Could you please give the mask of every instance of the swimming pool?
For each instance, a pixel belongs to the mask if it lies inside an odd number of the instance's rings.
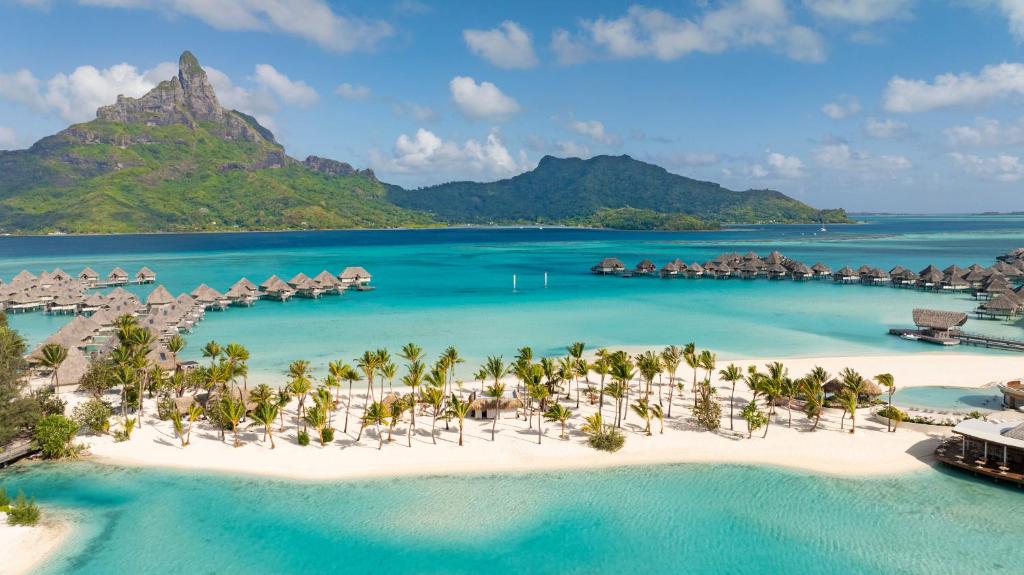
[[[972,388],[951,386],[922,386],[906,388],[899,390],[893,395],[893,404],[903,408],[913,408],[966,413],[977,411],[985,413],[998,411],[1002,410],[1002,395],[999,389],[995,387]]]

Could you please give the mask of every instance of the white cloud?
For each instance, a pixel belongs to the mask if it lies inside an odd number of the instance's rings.
[[[846,172],[868,180],[892,177],[899,173],[909,170],[913,167],[911,161],[902,155],[884,155],[876,156],[866,152],[851,149],[848,144],[841,142],[833,142],[818,147],[814,152],[815,161],[821,167],[827,169]]]
[[[506,95],[492,83],[484,81],[478,84],[472,77],[456,76],[450,82],[449,86],[452,98],[459,109],[467,118],[494,121],[504,121],[519,111],[520,107],[516,100]]]
[[[439,114],[431,107],[418,104],[414,102],[399,102],[393,104],[393,110],[396,115],[409,115],[420,122],[432,122],[439,119]]]
[[[794,60],[817,62],[825,60],[824,42],[817,33],[805,27],[793,24],[783,0],[734,0],[705,11],[696,19],[678,18],[662,10],[635,5],[628,9],[625,15],[612,19],[600,18],[582,21],[580,37],[574,37],[564,30],[556,30],[552,39],[552,46],[561,63],[579,62],[588,52],[598,52],[613,58],[654,57],[668,62],[695,52],[714,54],[737,48],[753,46],[769,47],[784,53]]]
[[[1007,18],[1009,26],[1011,32],[1018,41],[1024,41],[1024,0],[981,0],[975,4],[992,5]]]
[[[1024,63],[1003,63],[984,67],[978,75],[963,73],[958,75],[950,73],[936,76],[933,82],[907,79],[897,76],[890,79],[884,95],[884,106],[887,111],[907,113],[921,112],[946,107],[978,104],[1005,97],[1024,94]]]
[[[149,9],[168,14],[179,14],[196,18],[216,28],[226,30],[260,30],[280,32],[300,37],[313,42],[326,49],[342,53],[374,48],[382,40],[394,34],[392,26],[386,22],[339,15],[324,0],[79,0],[79,4],[124,9]]]
[[[595,120],[580,120],[571,122],[570,127],[576,133],[590,137],[592,140],[606,144],[612,145],[621,143],[621,138],[613,134],[606,132],[605,128],[602,122]]]
[[[499,68],[512,69],[526,69],[536,66],[538,61],[534,51],[530,34],[514,21],[504,21],[498,28],[483,30],[468,29],[463,31],[463,37],[470,50],[475,54],[487,60]]]
[[[836,101],[825,104],[822,108],[823,113],[833,119],[842,119],[858,114],[861,108],[858,98],[848,95],[841,95]]]
[[[574,141],[560,141],[556,143],[555,150],[555,155],[559,157],[573,157],[585,159],[589,158],[593,155],[587,146]]]
[[[778,176],[786,178],[798,178],[803,176],[804,165],[801,159],[796,156],[789,156],[775,152],[770,152],[765,160],[767,164]]]
[[[16,147],[17,143],[17,139],[15,131],[12,129],[4,126],[0,126],[0,149],[11,149]]]
[[[347,100],[355,101],[358,100],[364,100],[368,98],[372,95],[370,88],[360,85],[355,85],[347,82],[339,85],[335,90],[335,94]]]
[[[864,131],[870,138],[882,140],[889,139],[898,139],[909,135],[911,131],[909,127],[906,123],[889,119],[880,120],[872,117],[867,119],[864,126]]]
[[[653,158],[655,163],[668,166],[679,167],[701,167],[714,165],[720,162],[721,158],[718,154],[707,152],[680,152],[664,155],[659,155]]]
[[[913,0],[804,0],[804,4],[811,12],[820,17],[833,20],[844,21],[862,25],[874,23],[885,20],[908,18]]]
[[[390,157],[384,157],[380,152],[371,152],[371,165],[384,172],[421,174],[445,177],[478,177],[482,176],[505,177],[517,174],[529,169],[527,157],[523,149],[514,154],[502,142],[499,131],[492,130],[483,142],[470,139],[461,144],[450,140],[445,140],[428,130],[420,128],[413,137],[403,134],[397,138]]]
[[[1018,155],[1002,154],[990,157],[981,157],[971,154],[966,154],[954,152],[949,155],[953,161],[968,173],[995,181],[1012,183],[1020,181],[1024,176],[1024,163]]]
[[[141,72],[134,66],[124,63],[101,69],[88,65],[78,67],[69,74],[58,73],[44,83],[26,69],[10,75],[0,75],[0,98],[26,105],[41,113],[55,113],[68,122],[83,122],[94,118],[97,108],[114,103],[118,95],[139,98],[162,81],[170,79],[177,74],[177,64],[166,62]],[[271,116],[284,105],[306,106],[315,102],[318,97],[315,91],[303,82],[293,81],[270,65],[258,65],[252,78],[253,88],[236,85],[226,74],[215,68],[204,67],[221,104],[230,109],[236,109],[250,114],[269,127],[273,123]]]
[[[986,118],[977,118],[973,125],[959,125],[948,128],[943,131],[948,144],[952,147],[979,147],[1012,146],[1024,144],[1024,117],[1016,121],[1004,124],[997,120]]]
[[[318,93],[303,81],[293,81],[287,76],[281,73],[272,66],[267,64],[257,64],[254,79],[259,85],[273,93],[285,103],[299,107],[308,107],[314,105],[319,99]]]

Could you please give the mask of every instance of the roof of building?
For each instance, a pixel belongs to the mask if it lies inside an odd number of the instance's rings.
[[[913,320],[915,324],[920,327],[934,329],[947,330],[964,325],[968,318],[967,314],[963,312],[933,310],[917,308],[913,310]]]

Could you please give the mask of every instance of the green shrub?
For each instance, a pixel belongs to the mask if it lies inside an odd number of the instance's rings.
[[[624,434],[615,429],[611,429],[600,433],[591,435],[588,440],[591,447],[599,450],[611,452],[617,451],[623,447],[625,440]]]
[[[332,428],[324,428],[321,433],[321,438],[323,443],[328,443],[333,442],[335,434],[335,430]]]
[[[27,500],[23,492],[19,491],[18,495],[14,503],[7,512],[7,521],[9,525],[15,525],[30,526],[38,523],[40,516],[40,512],[34,500]]]
[[[62,415],[48,415],[40,420],[35,429],[34,438],[44,457],[50,459],[56,459],[75,456],[80,450],[80,446],[72,444],[78,429],[78,424]]]
[[[157,414],[159,420],[164,421],[171,419],[172,413],[177,412],[177,406],[174,399],[170,397],[162,397],[157,404]]]
[[[113,413],[112,408],[106,403],[97,399],[91,399],[74,407],[72,418],[80,427],[95,435],[106,434],[109,430],[109,419]]]
[[[10,504],[10,500],[5,487],[0,486],[0,508],[6,508]]]
[[[310,436],[306,430],[299,430],[297,437],[298,444],[301,446],[308,446],[310,442]]]

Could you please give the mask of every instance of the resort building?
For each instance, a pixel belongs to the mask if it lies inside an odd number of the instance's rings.
[[[295,290],[277,276],[273,275],[258,286],[260,291],[267,297],[283,301],[287,301],[295,294]]]
[[[1000,422],[977,419],[966,419],[955,426],[952,430],[955,438],[942,444],[936,451],[936,458],[947,464],[979,474],[1020,484],[1024,482],[1024,424],[1018,421],[1010,422]]]
[[[998,385],[1003,397],[1002,402],[1004,407],[1008,409],[1019,410],[1024,411],[1024,381],[1018,380],[1005,382]]]
[[[163,285],[159,285],[148,295],[145,302],[147,307],[150,311],[157,309],[176,303],[176,299],[174,297]]]
[[[90,267],[86,267],[78,275],[79,280],[82,281],[85,286],[91,288],[96,286],[99,280],[99,274]]]
[[[616,258],[610,257],[602,260],[597,264],[590,268],[594,274],[603,275],[607,275],[620,274],[624,272],[626,267],[622,261]]]
[[[127,273],[121,267],[116,267],[107,275],[107,285],[118,286],[127,284],[129,278]]]
[[[135,278],[136,283],[143,284],[147,284],[156,282],[156,274],[151,270],[147,267],[144,266],[136,273]]]
[[[305,274],[300,272],[287,282],[290,287],[300,296],[314,299],[320,297],[324,291],[319,284]]]
[[[657,267],[650,259],[644,259],[638,263],[634,271],[635,274],[640,275],[649,275],[654,273],[658,271]]]
[[[356,266],[346,267],[339,276],[342,284],[347,287],[352,287],[360,291],[364,291],[371,289],[368,285],[372,279],[371,274],[364,268]],[[622,270],[626,269],[623,263],[619,262]]]
[[[962,312],[946,311],[923,309],[913,309],[913,322],[920,330],[919,337],[924,340],[945,345],[954,345],[960,342],[954,336],[966,322],[968,318],[967,314]]]

